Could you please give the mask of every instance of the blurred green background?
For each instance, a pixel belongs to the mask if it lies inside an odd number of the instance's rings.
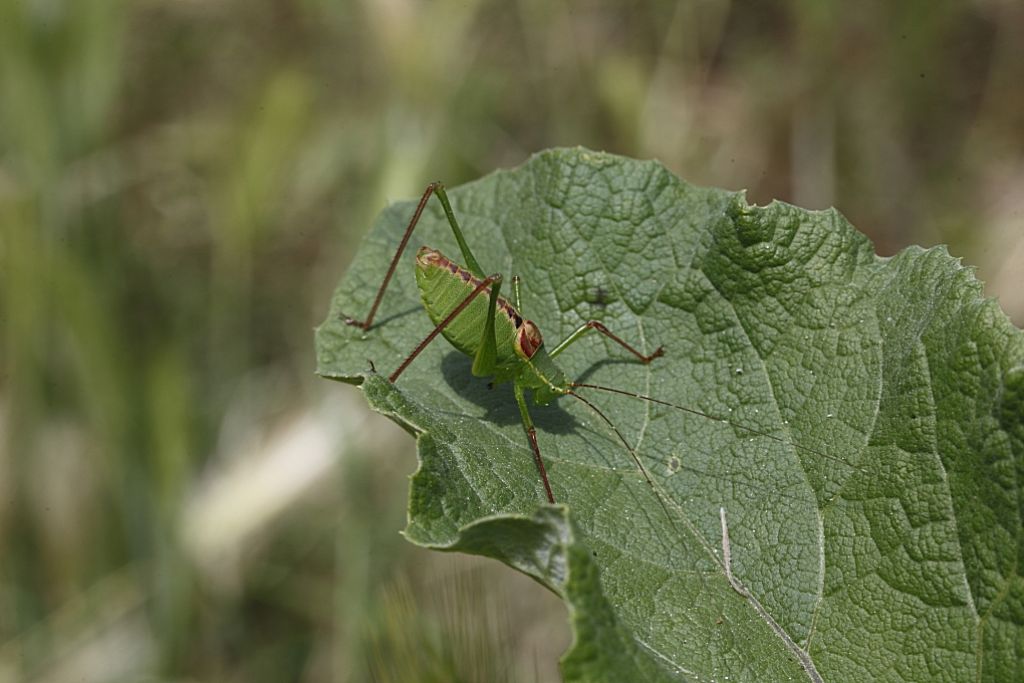
[[[406,476],[415,466],[411,439],[387,421],[367,414],[357,390],[315,379],[312,334],[356,244],[386,201],[416,196],[434,178],[456,185],[550,146],[578,144],[637,157],[656,157],[690,182],[747,190],[754,203],[779,198],[814,209],[835,205],[887,255],[910,243],[945,244],[971,264],[1019,325],[1024,315],[1024,4],[1016,0],[869,2],[578,2],[454,0],[0,0],[0,670],[0,681],[555,681],[557,656],[570,642],[563,608],[543,588],[495,563],[426,553],[402,541]]]

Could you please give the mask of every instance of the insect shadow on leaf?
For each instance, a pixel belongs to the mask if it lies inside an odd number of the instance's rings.
[[[472,374],[470,365],[463,354],[454,351],[445,354],[441,361],[441,374],[449,388],[461,398],[472,403],[485,411],[482,419],[503,426],[518,424],[521,420],[510,385],[506,384],[494,385]],[[564,434],[576,431],[575,419],[558,403],[553,403],[546,406],[541,406],[532,413],[535,424],[542,432],[554,434]]]

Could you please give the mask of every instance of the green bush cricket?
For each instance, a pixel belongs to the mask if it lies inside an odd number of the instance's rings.
[[[466,243],[442,183],[434,182],[427,187],[418,204],[366,318],[362,320],[347,318],[346,323],[368,330],[401,257],[431,195],[436,195],[442,205],[467,267],[461,267],[433,248],[421,247],[416,256],[416,279],[426,310],[436,327],[388,378],[393,383],[427,345],[440,333],[458,350],[473,358],[472,373],[479,377],[492,377],[495,383],[512,381],[516,401],[548,502],[555,502],[526,401],[525,390],[531,389],[536,405],[544,405],[561,396],[570,395],[585,403],[612,428],[627,447],[648,483],[653,486],[653,482],[637,456],[609,419],[587,400],[572,390],[576,387],[552,360],[591,329],[598,331],[616,342],[646,365],[665,351],[660,347],[649,355],[643,354],[595,320],[584,323],[548,353],[537,325],[522,316],[518,278],[513,279],[514,305],[499,295],[503,279],[501,274],[485,275]]]
[[[635,450],[611,420],[589,400],[578,393],[577,389],[593,389],[632,397],[726,424],[752,435],[761,436],[824,457],[845,461],[805,447],[798,447],[786,440],[700,411],[634,392],[594,384],[571,381],[553,360],[590,331],[596,331],[615,342],[642,364],[648,364],[665,353],[663,346],[645,355],[595,319],[584,323],[548,352],[537,325],[523,316],[518,277],[512,279],[513,303],[500,296],[503,277],[500,273],[486,275],[469,248],[442,183],[434,182],[427,187],[417,205],[365,319],[345,318],[347,324],[369,330],[403,253],[429,199],[434,194],[440,202],[466,265],[462,267],[432,247],[421,247],[416,255],[416,280],[424,306],[435,327],[387,378],[394,383],[414,359],[440,334],[462,353],[472,358],[472,374],[478,377],[493,377],[492,383],[511,382],[521,419],[548,502],[555,502],[524,391],[531,390],[534,404],[545,405],[562,396],[571,396],[583,403],[611,429],[628,452],[668,515],[667,504]]]

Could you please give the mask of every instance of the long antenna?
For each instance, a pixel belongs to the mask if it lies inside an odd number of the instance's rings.
[[[868,471],[857,466],[840,457],[827,454],[809,447],[798,445],[788,440],[760,430],[737,423],[725,418],[709,414],[699,410],[675,404],[661,399],[638,393],[595,384],[573,382],[569,385],[573,388],[587,388],[636,398],[675,409],[685,413],[691,414],[726,424],[753,435],[764,437],[793,448],[827,459],[836,461],[861,472]]]
[[[651,489],[666,515],[669,522],[677,532],[682,533],[676,525],[675,520],[666,503],[636,452],[620,431],[608,417],[589,400],[577,393],[570,390],[568,394],[579,400],[589,407],[592,411],[602,419],[615,434],[629,453],[642,474],[646,482]]]

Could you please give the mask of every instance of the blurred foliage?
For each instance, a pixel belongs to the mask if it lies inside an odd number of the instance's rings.
[[[580,144],[637,157],[656,156],[690,182],[748,189],[752,202],[779,197],[814,209],[835,204],[887,254],[910,242],[944,242],[974,265],[1018,322],[1024,318],[1019,272],[1024,259],[1024,5],[1014,0],[875,2],[650,2],[628,8],[617,2],[345,0],[0,0],[0,521],[0,680],[338,680],[416,680],[380,662],[421,639],[452,666],[506,657],[521,679],[549,680],[566,634],[537,641],[508,635],[545,632],[529,614],[489,631],[490,616],[469,610],[463,616],[495,639],[458,637],[459,619],[404,618],[421,599],[419,569],[431,562],[401,542],[405,473],[413,468],[411,443],[386,422],[354,422],[356,433],[334,426],[359,403],[332,403],[350,389],[313,380],[312,332],[355,243],[387,200],[415,195],[433,178],[455,185],[548,146]],[[557,626],[564,615],[535,589],[536,610]],[[490,567],[486,585],[521,579]],[[473,680],[461,667],[448,680]]]

